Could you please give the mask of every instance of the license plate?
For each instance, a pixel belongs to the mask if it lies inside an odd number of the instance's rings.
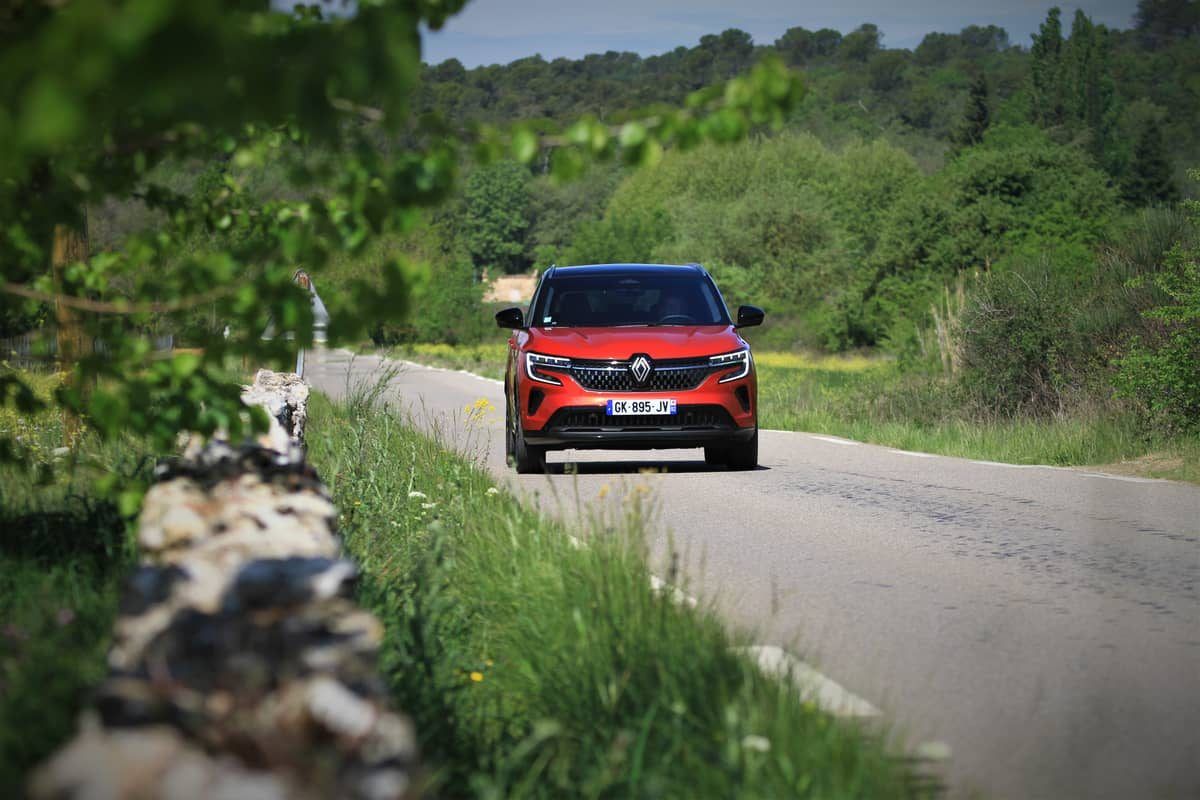
[[[624,399],[607,399],[606,404],[606,413],[611,416],[630,415],[675,415],[677,411],[677,399],[652,399],[646,400]]]

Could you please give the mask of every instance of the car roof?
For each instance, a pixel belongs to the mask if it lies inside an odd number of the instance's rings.
[[[699,264],[692,263],[683,265],[664,264],[628,263],[616,263],[614,264],[602,264],[563,266],[554,266],[548,269],[544,277],[558,277],[600,275],[662,274],[707,274]]]

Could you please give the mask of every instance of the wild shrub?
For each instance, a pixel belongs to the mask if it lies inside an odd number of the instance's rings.
[[[1165,302],[1145,312],[1143,317],[1153,325],[1147,333],[1133,336],[1127,355],[1117,360],[1119,371],[1118,388],[1123,395],[1134,398],[1152,413],[1153,420],[1169,430],[1195,430],[1200,428],[1200,249],[1180,244],[1171,250],[1161,271],[1147,277],[1134,278],[1131,283],[1135,286],[1149,282],[1166,296]],[[1187,204],[1194,220],[1200,217],[1200,203],[1193,201]],[[1191,171],[1193,179],[1200,179],[1200,169]]]
[[[1101,242],[1110,226],[1116,200],[1105,176],[1078,147],[1056,144],[1034,129],[999,126],[990,128],[982,145],[965,150],[941,172],[925,180],[913,182],[895,202],[882,225],[878,244],[868,260],[871,269],[860,271],[857,282],[863,301],[856,334],[864,338],[852,344],[875,344],[885,341],[902,348],[912,337],[912,328],[927,325],[926,309],[936,300],[946,282],[961,272],[987,271],[1013,257],[1032,262],[1051,249],[1058,267],[1084,268],[1091,263],[1090,248]]]
[[[1063,410],[1077,384],[1076,379],[1088,345],[1073,330],[1075,301],[1055,277],[1050,264],[1043,261],[1019,270],[995,272],[984,278],[969,299],[961,317],[962,340],[961,345],[962,382],[969,395],[982,410],[1006,416],[1023,412],[1038,415]]]

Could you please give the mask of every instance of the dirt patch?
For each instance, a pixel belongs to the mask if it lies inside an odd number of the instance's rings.
[[[515,275],[498,277],[491,283],[485,292],[485,302],[500,302],[521,303],[528,302],[532,297],[533,292],[536,287],[538,275],[535,273],[531,275]]]

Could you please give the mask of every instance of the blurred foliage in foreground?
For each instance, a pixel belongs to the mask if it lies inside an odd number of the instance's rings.
[[[1,787],[20,787],[25,773],[72,733],[91,688],[107,671],[105,657],[116,612],[120,582],[135,562],[132,540],[127,534],[127,516],[113,499],[96,495],[94,484],[98,475],[115,474],[131,484],[148,478],[152,463],[145,442],[129,436],[105,443],[86,431],[71,453],[63,453],[61,417],[48,409],[34,415],[0,407],[0,429],[20,439],[36,469],[0,464],[0,775]],[[61,376],[25,373],[20,377],[43,399],[48,401]]]
[[[85,417],[102,437],[136,431],[164,449],[180,429],[239,432],[263,421],[240,406],[237,386],[221,368],[230,354],[280,360],[313,338],[308,296],[291,282],[299,268],[320,279],[329,263],[362,258],[381,237],[402,237],[415,226],[418,209],[442,202],[454,186],[460,161],[470,155],[485,163],[504,155],[526,165],[541,158],[560,179],[576,176],[592,161],[618,160],[631,165],[658,162],[665,147],[683,150],[705,141],[730,142],[764,126],[778,125],[801,97],[800,83],[778,60],[761,62],[740,78],[689,94],[682,109],[664,109],[614,128],[588,117],[544,137],[532,125],[452,131],[436,120],[412,116],[410,99],[419,75],[420,27],[437,28],[462,5],[459,0],[397,0],[357,4],[356,12],[324,21],[316,7],[299,6],[294,14],[274,12],[261,3],[178,0],[114,3],[92,0],[56,4],[28,1],[9,6],[0,17],[0,277],[0,313],[9,329],[45,316],[48,303],[59,321],[60,351],[78,350],[66,363],[74,374],[55,395],[55,403]],[[403,314],[417,270],[390,251],[329,298],[332,342],[357,338],[373,323]],[[88,209],[131,200],[145,209],[144,225],[92,248],[88,240]],[[211,326],[193,328],[199,350],[156,360],[147,334],[197,310],[210,317]],[[0,399],[27,412],[39,403],[18,374],[0,374]],[[0,456],[22,457],[12,437],[2,432]],[[259,339],[268,322],[295,338]],[[481,229],[477,247],[489,246]]]

